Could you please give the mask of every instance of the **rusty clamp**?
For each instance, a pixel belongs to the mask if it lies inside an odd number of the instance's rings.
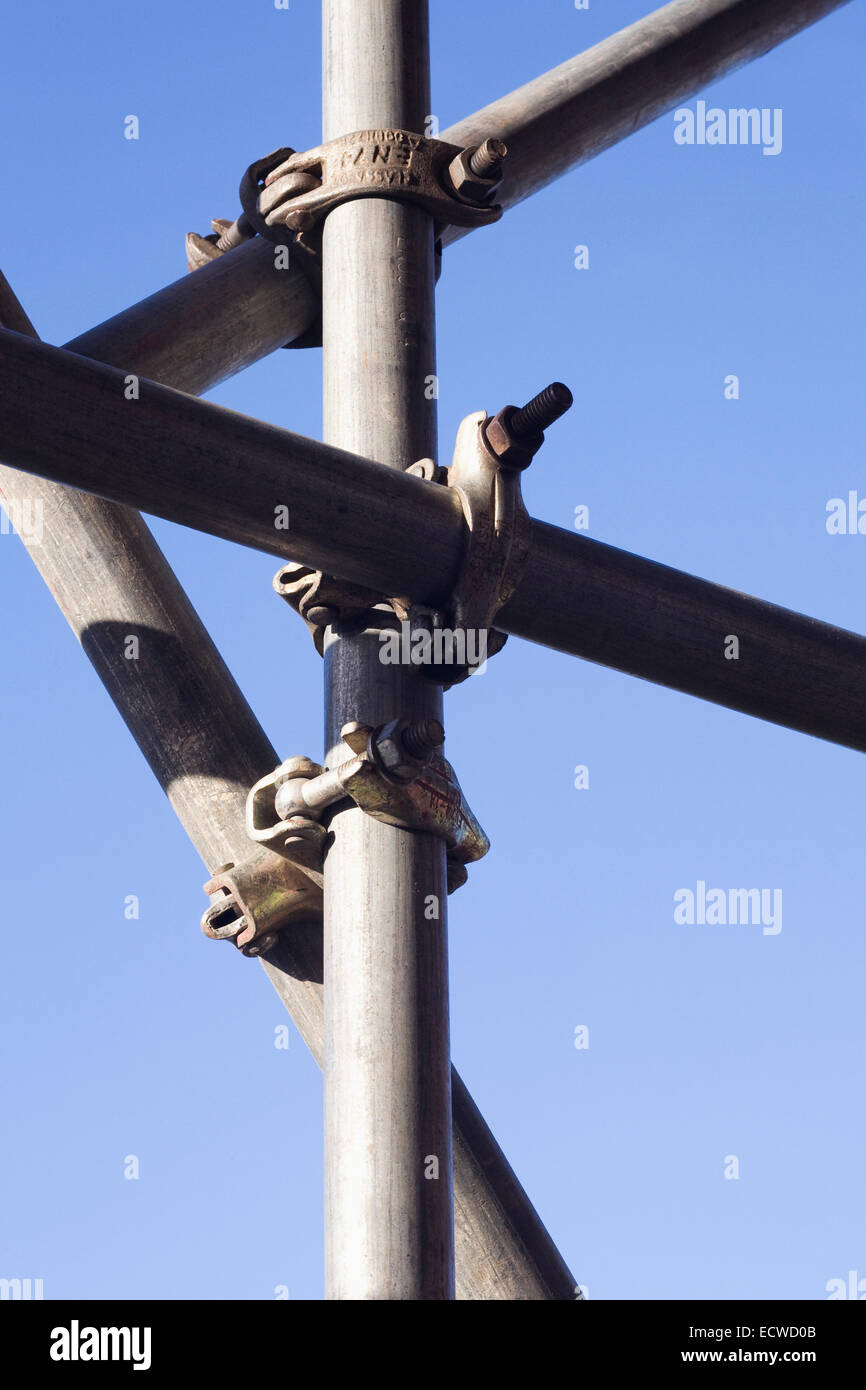
[[[449,599],[435,607],[413,603],[407,597],[383,597],[354,584],[327,576],[307,565],[289,562],[276,573],[273,588],[306,622],[320,656],[323,652],[326,626],[350,620],[392,626],[395,615],[399,624],[408,625],[411,639],[423,631],[435,659],[418,663],[417,673],[446,688],[467,679],[504,646],[508,635],[495,629],[495,617],[516,589],[528,556],[531,521],[521,498],[520,477],[544,442],[544,430],[569,409],[574,400],[568,386],[555,381],[521,408],[509,404],[491,418],[483,411],[467,416],[460,425],[450,468],[439,467],[430,459],[422,459],[405,470],[414,476],[453,488],[459,497],[466,524],[464,548],[460,568]]]
[[[247,798],[246,833],[257,843],[305,867],[321,871],[328,833],[321,819],[327,810],[349,800],[376,820],[410,831],[433,834],[447,845],[448,890],[450,894],[467,879],[466,865],[486,855],[490,842],[465,799],[452,766],[436,751],[444,740],[444,731],[437,720],[410,721],[399,719],[375,728],[356,722],[345,725],[340,734],[353,755],[329,770],[305,758],[292,758],[255,784]]]
[[[305,621],[319,656],[324,656],[325,629],[330,625],[352,621],[388,625],[395,615],[398,621],[408,620],[412,605],[409,597],[385,596],[356,584],[324,573],[306,564],[289,561],[278,570],[273,581],[273,589]],[[432,459],[423,459],[411,465],[404,471],[425,481],[445,481],[448,470],[436,466]]]
[[[425,461],[412,470],[450,487],[458,494],[466,523],[466,538],[461,564],[446,612],[417,604],[410,609],[410,623],[427,627],[434,638],[439,627],[452,643],[455,635],[461,636],[464,654],[468,651],[470,633],[474,636],[475,655],[484,654],[475,665],[430,664],[419,668],[422,674],[445,686],[464,680],[504,646],[508,635],[495,630],[495,618],[517,587],[528,557],[531,522],[521,496],[520,477],[544,442],[544,429],[568,410],[574,400],[568,387],[557,381],[546,388],[522,408],[508,405],[491,418],[483,411],[469,415],[460,423],[451,468],[428,472]]]
[[[433,216],[437,229],[450,224],[473,227],[495,222],[503,212],[493,201],[502,178],[502,162],[508,150],[500,140],[488,139],[480,146],[468,149],[402,129],[378,129],[353,132],[301,153],[284,148],[251,166],[240,189],[245,215],[265,237],[279,227],[298,233],[310,232],[335,206],[352,199],[366,197],[398,198],[420,205]]]
[[[449,224],[473,227],[494,222],[502,216],[502,208],[492,202],[502,180],[502,163],[508,150],[503,142],[492,137],[468,149],[402,129],[356,131],[302,153],[284,146],[251,163],[239,184],[243,212],[237,220],[213,219],[211,235],[187,234],[188,269],[195,270],[257,235],[282,242],[279,227],[294,233],[309,232],[335,206],[352,198],[376,196],[407,199],[429,210],[439,228]],[[292,244],[309,254],[301,259],[301,268],[316,275],[309,255],[316,256],[319,248],[298,235]]]
[[[253,957],[265,954],[275,945],[277,932],[288,926],[321,919],[323,910],[322,874],[298,865],[262,846],[258,846],[242,864],[229,863],[218,868],[203,888],[211,900],[201,922],[203,933],[212,940],[229,940],[247,956]]]

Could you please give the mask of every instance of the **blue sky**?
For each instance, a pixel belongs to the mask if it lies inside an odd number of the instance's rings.
[[[450,904],[453,1057],[552,1234],[591,1298],[819,1298],[852,1268],[866,1279],[864,1122],[862,760],[859,755],[513,639],[484,675],[448,697],[448,754],[494,847]],[[524,399],[553,378],[569,382],[576,401],[524,481],[530,511],[568,529],[577,505],[589,505],[591,536],[860,632],[866,630],[866,537],[827,535],[826,502],[866,486],[863,464],[862,92],[863,8],[853,4],[702,94],[717,107],[782,108],[784,148],[678,146],[672,113],[447,252],[438,294],[441,461],[465,413]],[[7,904],[4,929],[0,1277],[42,1277],[46,1297],[271,1298],[280,1284],[296,1299],[321,1298],[321,1076],[292,1027],[289,1051],[274,1049],[275,1029],[288,1020],[260,967],[200,935],[204,870],[17,538],[0,534],[3,772],[0,788],[0,872]],[[152,0],[144,7],[94,3],[10,12],[0,113],[6,210],[0,263],[45,340],[61,343],[184,273],[183,235],[237,212],[237,181],[250,160],[277,146],[319,143],[319,6]],[[321,751],[321,671],[305,629],[270,592],[273,559],[158,521],[153,529],[281,755]],[[433,4],[433,109],[443,127],[650,11],[650,3]],[[219,403],[312,436],[320,435],[320,353],[278,353],[211,393]],[[697,885],[782,889],[784,927],[676,925],[673,894]],[[140,140],[122,138],[127,114],[140,116]],[[140,920],[124,919],[126,895],[140,896]],[[589,270],[574,269],[575,245],[589,246]],[[575,765],[589,766],[589,790],[574,789]],[[727,375],[740,377],[740,399],[724,399]],[[140,1179],[123,1178],[128,1154],[139,1156]],[[589,1027],[589,1049],[574,1048],[577,1026]]]

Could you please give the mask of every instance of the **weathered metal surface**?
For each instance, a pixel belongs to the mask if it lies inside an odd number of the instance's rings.
[[[505,208],[513,206],[581,163],[603,152],[724,73],[762,54],[844,4],[846,0],[678,0],[441,132],[443,139],[464,148],[480,143],[494,129],[509,143],[508,170],[499,198]],[[256,239],[137,303],[67,344],[72,350],[200,393],[292,340],[299,340],[315,325],[319,312],[318,298],[301,266],[277,271],[272,247]],[[451,228],[443,236],[450,242],[472,229]]]
[[[502,409],[486,424],[484,434],[487,445],[503,467],[521,470],[526,468],[544,443],[544,431],[571,408],[573,397],[569,388],[560,382],[553,382],[521,408],[508,405]]]
[[[280,856],[259,847],[250,857],[239,864],[229,863],[218,868],[204,886],[204,891],[211,899],[211,905],[203,916],[201,926],[205,935],[214,940],[229,940],[247,956],[256,957],[267,953],[276,943],[276,932],[293,926],[321,918],[323,907],[321,881],[317,882]]]
[[[563,175],[641,129],[727,73],[759,57],[843,5],[849,0],[675,0],[441,132],[442,139],[466,146],[494,131],[507,142],[509,153],[499,200],[507,210]],[[443,229],[445,245],[465,235],[469,229],[453,226]]]
[[[466,801],[452,767],[444,758],[434,755],[428,767],[403,786],[385,786],[368,762],[359,757],[344,775],[346,788],[353,801],[369,815],[382,822],[419,833],[433,834],[448,846],[448,865],[465,865],[482,857],[489,850],[489,841]],[[464,881],[458,868],[459,882]]]
[[[521,495],[519,470],[502,463],[493,453],[488,443],[488,429],[492,422],[483,411],[466,417],[460,425],[451,466],[448,473],[448,485],[460,497],[468,533],[453,597],[454,627],[487,629],[493,627],[497,614],[516,588],[528,554],[530,523]]]
[[[453,590],[463,554],[465,524],[458,498],[445,488],[144,382],[138,403],[123,401],[124,374],[0,331],[0,366],[7,384],[0,406],[0,436],[7,459],[19,468],[39,470],[60,480],[134,502],[155,513],[276,554],[294,558],[380,592],[408,595],[421,603],[440,604]],[[866,638],[533,519],[528,557],[519,585],[495,619],[498,629],[824,739],[866,752],[866,706],[860,694],[866,659]],[[274,507],[292,502],[293,526],[289,532],[273,530]],[[740,660],[719,659],[728,633],[740,636]],[[238,455],[257,462],[237,489],[235,463]],[[378,635],[370,638],[377,677],[382,676]],[[384,721],[399,703],[365,718]],[[382,210],[385,201],[369,200],[357,206]],[[360,365],[352,360],[345,369],[353,377]],[[355,407],[344,382],[347,412]],[[340,726],[359,712],[348,708]]]
[[[338,205],[352,199],[372,197],[397,198],[423,207],[440,226],[452,223],[468,227],[491,224],[501,216],[501,208],[492,204],[500,178],[476,173],[469,167],[474,152],[406,129],[380,128],[345,133],[304,153],[293,152],[265,177],[258,192],[257,209],[268,228],[279,227],[305,233]],[[316,182],[314,188],[298,192],[298,174]]]
[[[256,239],[216,259],[72,340],[67,346],[73,352],[200,394],[305,333],[316,323],[320,312],[318,293],[299,266],[285,269],[272,244]]]
[[[280,764],[276,769],[255,783],[247,796],[245,821],[247,834],[258,845],[265,846],[304,868],[322,886],[324,882],[323,869],[326,829],[309,809],[297,808],[289,819],[277,807],[277,798],[284,788],[294,789],[300,783],[320,779],[326,770],[305,756],[294,756]]]
[[[187,264],[190,271],[196,270],[228,251],[239,247],[256,235],[256,231],[243,213],[239,218],[232,222],[227,219],[212,219],[213,233],[204,237],[194,233],[188,233],[186,239]]]
[[[274,591],[305,621],[319,655],[323,655],[325,630],[328,625],[367,613],[385,600],[370,590],[326,574],[307,565],[291,562],[278,570],[273,582]]]
[[[333,812],[325,871],[325,1148],[326,1292],[330,1299],[440,1300],[454,1298],[451,1109],[449,1056],[446,849],[439,837],[404,831],[353,808]],[[434,296],[435,265],[433,216],[417,205],[386,198],[358,198],[333,207],[323,227],[324,439],[381,461],[392,481],[430,487],[399,472],[419,458],[435,456],[436,407],[423,388],[435,365]],[[422,130],[430,107],[427,8],[424,0],[372,0],[362,6],[326,0],[323,6],[323,142],[353,130]],[[326,765],[342,761],[342,728],[352,720],[375,728],[399,715],[413,722],[442,718],[441,691],[404,667],[382,665],[377,631],[341,632],[329,626],[325,639]],[[355,514],[355,545],[366,529]],[[383,587],[384,595],[404,592],[400,584]]]
[[[484,140],[480,146],[459,151],[448,166],[447,180],[456,194],[463,199],[474,204],[490,204],[501,182],[503,169],[503,162],[507,154],[507,147],[504,142],[492,137]]]
[[[404,592],[406,574],[417,570],[418,550],[403,542],[403,520],[410,526],[419,492],[429,491],[431,505],[421,513],[456,520],[460,504],[448,492],[330,445],[287,432],[139,377],[137,399],[128,399],[127,373],[2,330],[0,334],[0,368],[7,384],[0,405],[0,436],[6,462],[199,529],[322,568],[365,583],[371,517],[388,512],[388,534],[381,547],[385,585],[369,585],[386,594]],[[345,544],[336,564],[317,564],[332,538],[343,536]],[[447,589],[449,577],[447,558],[427,573]],[[365,200],[363,207],[394,208],[382,200]],[[242,480],[238,481],[237,458],[249,461]],[[451,553],[456,562],[459,536],[454,532]],[[351,511],[342,510],[349,489]]]
[[[415,833],[434,834],[446,843],[449,893],[466,881],[465,866],[489,852],[489,841],[466,800],[452,766],[435,751],[445,734],[436,720],[412,724],[397,719],[375,730],[354,722],[342,730],[344,742],[355,754],[328,770],[304,756],[291,757],[252,787],[246,802],[246,832],[257,845],[257,855],[240,867],[225,865],[204,889],[215,897],[202,922],[203,931],[214,939],[231,939],[249,955],[260,955],[274,944],[275,934],[320,909],[327,836],[323,815],[341,802],[350,801],[375,819]],[[292,872],[285,861],[302,871]]]
[[[268,223],[264,211],[260,206],[260,200],[265,190],[270,175],[298,153],[291,147],[281,147],[254,161],[245,171],[240,182],[239,196],[244,211],[243,215],[258,234],[269,240],[276,240],[274,226]],[[307,192],[320,186],[320,179],[313,174],[299,171],[282,177],[281,188],[284,197],[291,198]]]
[[[343,727],[342,738],[355,755],[312,777],[299,776],[297,770],[285,764],[273,775],[275,826],[258,830],[256,839],[267,833],[269,845],[294,830],[294,817],[315,816],[347,797],[376,820],[414,832],[434,834],[445,842],[453,859],[465,864],[481,858],[489,851],[489,841],[466,800],[452,765],[429,745],[422,747],[420,738],[410,741],[415,732],[436,724],[440,733],[433,736],[441,743],[441,726],[433,719],[412,725],[405,720],[393,720],[377,729],[355,722]],[[248,825],[261,820],[262,810],[258,800],[269,779],[262,780],[253,791],[248,805]]]

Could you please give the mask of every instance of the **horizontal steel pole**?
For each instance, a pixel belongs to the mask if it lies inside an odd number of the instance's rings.
[[[507,209],[642,128],[723,75],[757,58],[850,0],[676,0],[443,131],[441,138],[463,146],[477,144],[490,135],[504,139],[509,150],[499,200]],[[448,227],[442,239],[447,244],[467,234],[469,227]]]
[[[505,631],[773,723],[866,752],[866,637],[545,523],[534,520],[529,563],[519,589],[500,614],[496,624]],[[738,659],[730,659],[730,636],[738,638]]]
[[[38,530],[21,538],[209,870],[244,857],[250,849],[243,822],[246,793],[253,782],[276,765],[278,757],[142,518],[134,510],[0,465],[0,498],[14,514],[41,521]],[[571,1299],[575,1282],[527,1196],[501,1155],[494,1139],[457,1074],[452,1071],[457,1295],[459,1299]],[[283,934],[277,947],[262,964],[314,1057],[321,1064],[323,1020],[321,923],[313,922]],[[200,373],[199,359],[178,357],[166,367],[162,337],[152,345],[140,342],[125,364],[138,371],[170,370],[175,383],[195,385]],[[35,332],[0,272],[0,322],[21,333]],[[139,637],[139,661],[126,660],[126,637]],[[113,349],[93,335],[92,351],[105,357]]]
[[[447,490],[333,447],[202,401],[142,377],[130,384],[122,371],[4,330],[0,334],[0,455],[9,465],[272,554],[314,564],[326,553],[328,571],[362,583],[372,567],[384,592],[400,594],[407,575],[416,571],[418,536],[432,560],[427,575],[432,588],[448,588],[459,557],[458,499]],[[238,483],[237,459],[245,459],[245,477]],[[415,513],[420,489],[427,505]],[[442,537],[449,539],[444,552],[435,554]],[[371,541],[378,533],[379,547],[371,554]],[[127,399],[127,392],[138,389],[139,399]]]
[[[5,331],[0,334],[0,367],[5,383],[0,408],[0,450],[12,465],[118,500],[123,498],[153,513],[278,555],[301,560],[384,593],[437,601],[448,595],[459,568],[464,524],[458,501],[449,490],[142,380],[140,401],[124,400],[123,373]],[[496,622],[502,630],[806,733],[866,752],[866,638],[577,535],[536,521],[524,577]],[[278,507],[288,505],[291,528],[277,531],[273,521]],[[739,660],[725,658],[726,638],[738,637]],[[236,488],[236,458],[249,462],[242,488]]]

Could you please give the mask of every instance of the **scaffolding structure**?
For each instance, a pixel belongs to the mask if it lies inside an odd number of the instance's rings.
[[[472,644],[492,656],[509,633],[864,752],[866,725],[857,692],[866,639],[528,517],[520,497],[520,477],[571,395],[557,382],[526,404],[464,420],[450,470],[437,462],[434,293],[446,246],[838,7],[847,0],[678,0],[442,132],[431,136],[427,0],[323,0],[323,145],[302,154],[284,148],[250,166],[241,187],[242,216],[187,242],[193,273],[59,349],[42,343],[6,280],[0,275],[0,499],[14,521],[25,501],[40,500],[45,528],[32,556],[210,872],[204,931],[259,959],[325,1075],[326,1297],[340,1300],[575,1299],[579,1288],[449,1059],[446,901],[488,844],[440,750],[444,736],[443,691],[472,673]],[[279,556],[275,588],[305,619],[325,664],[324,759],[279,759],[136,509]],[[196,400],[196,395],[288,343],[323,347],[324,439],[305,438]],[[144,687],[116,636],[138,630],[160,644]],[[719,635],[735,631],[757,658],[750,665],[719,660]],[[405,656],[415,639],[438,655],[426,666]],[[404,654],[383,664],[384,635]],[[274,524],[288,501],[291,526]],[[463,637],[457,661],[442,653]]]

